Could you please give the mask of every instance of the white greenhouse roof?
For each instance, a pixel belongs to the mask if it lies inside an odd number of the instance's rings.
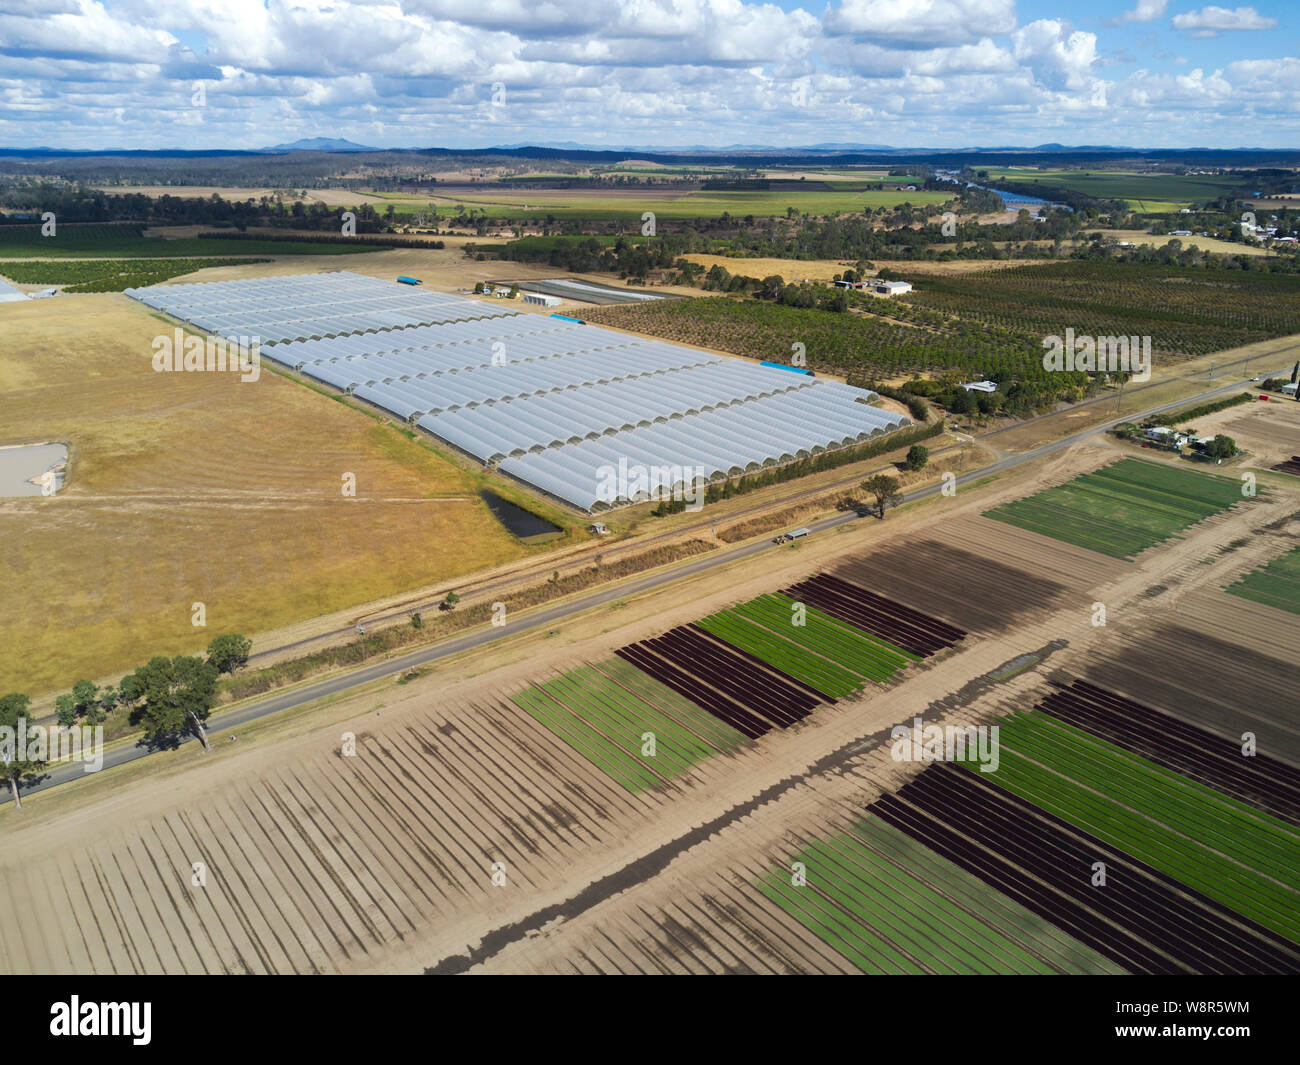
[[[203,329],[227,336],[258,336],[265,343],[261,354],[407,420],[454,447],[582,511],[597,511],[655,496],[657,492],[770,467],[870,439],[908,424],[907,419],[869,405],[872,393],[831,381],[789,373],[680,345],[348,273],[336,273],[128,289],[129,296]]]

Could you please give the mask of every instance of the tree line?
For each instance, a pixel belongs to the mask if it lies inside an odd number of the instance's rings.
[[[233,674],[248,662],[252,641],[240,634],[217,635],[209,644],[206,655],[156,656],[116,683],[101,687],[88,680],[80,680],[55,700],[55,719],[61,728],[102,725],[109,713],[120,708],[127,709],[129,722],[142,730],[146,744],[155,745],[177,744],[185,735],[194,734],[206,752],[210,750],[206,724],[216,700],[218,681],[222,674]],[[17,805],[21,807],[19,785],[24,779],[41,773],[47,762],[19,757],[19,750],[0,745],[0,779],[7,782]],[[20,721],[31,721],[29,695],[12,692],[0,697],[0,728],[18,729]]]

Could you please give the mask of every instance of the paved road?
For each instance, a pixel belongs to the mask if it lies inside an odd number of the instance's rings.
[[[993,437],[1080,409],[1108,402],[1116,398],[1110,394],[1102,394],[1072,405],[1065,411],[1056,411],[1020,421],[980,434],[979,441],[997,454],[1002,454],[991,441]],[[523,585],[552,568],[552,564],[543,562],[533,569],[485,583],[458,586],[463,598],[467,595],[481,596]],[[324,642],[353,634],[354,626],[350,624],[302,639],[254,653],[249,664],[280,657],[288,651],[316,646]],[[605,551],[610,560],[623,554],[639,553],[659,542],[673,541],[690,532],[707,530],[712,522],[705,521],[693,526],[679,527],[667,533],[613,545]],[[404,619],[414,612],[427,613],[438,608],[438,599],[429,602],[413,604],[361,619],[367,627]],[[788,497],[787,504],[823,495],[855,483],[856,477],[824,484]],[[1126,387],[1124,396],[1131,397],[1147,389],[1164,386],[1174,381],[1193,379],[1206,371],[1197,372]],[[559,561],[562,567],[589,564],[591,557],[599,548],[598,543],[585,552]],[[769,502],[727,514],[726,521],[731,524],[769,508]],[[1241,366],[1262,362],[1265,356],[1255,355],[1219,365],[1215,370],[1222,372]],[[1270,354],[1269,358],[1294,357],[1300,350],[1300,343]],[[1123,421],[1143,415],[1124,415]]]
[[[237,706],[212,718],[212,733],[224,733],[260,718],[424,665],[517,634],[548,628],[578,613],[652,590],[709,570],[778,549],[769,539],[709,553],[681,565],[532,612],[498,627],[478,630],[287,692]],[[1089,436],[1106,431],[1116,425],[1214,399],[1241,389],[1250,382],[1235,380],[1193,397],[1185,398],[1139,412],[1133,412],[1021,453],[1005,455],[990,465],[957,476],[957,484],[979,480],[1067,448]],[[61,784],[85,775],[79,764],[55,766],[38,781],[22,789],[28,794]],[[155,753],[141,745],[123,745],[106,750],[102,767],[111,768]],[[809,525],[813,535],[863,518],[850,511]],[[937,483],[907,494],[908,503],[937,495],[941,486]],[[1264,376],[1281,376],[1290,372],[1287,367]],[[181,742],[195,742],[191,737]]]

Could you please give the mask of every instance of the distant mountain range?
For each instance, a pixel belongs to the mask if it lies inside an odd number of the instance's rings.
[[[740,166],[797,166],[804,163],[878,166],[926,163],[938,167],[1029,164],[1045,156],[1061,166],[1130,158],[1176,161],[1191,165],[1295,165],[1300,162],[1300,149],[1228,148],[1139,149],[1125,146],[1102,145],[970,146],[951,148],[902,148],[885,145],[829,142],[793,147],[733,144],[726,146],[585,146],[571,142],[520,143],[481,148],[376,148],[341,138],[306,138],[256,149],[126,149],[120,148],[66,149],[43,147],[0,147],[0,157],[79,158],[109,156],[129,159],[250,157],[299,152],[351,154],[385,153],[455,159],[494,157],[610,164],[636,158],[680,167],[711,163]]]
[[[266,151],[314,151],[337,152],[368,152],[384,150],[378,148],[357,144],[345,139],[316,137],[300,139],[296,141],[266,147],[259,150]]]
[[[571,142],[519,142],[491,146],[483,151],[515,151],[532,149],[575,151],[624,152],[648,156],[689,153],[705,155],[724,155],[742,153],[753,155],[826,154],[853,152],[906,153],[933,152],[973,152],[1132,151],[1137,150],[1124,146],[1094,145],[1070,146],[1054,143],[1032,146],[973,146],[950,148],[924,147],[906,148],[880,143],[826,142],[800,146],[780,147],[756,144],[734,144],[723,146],[691,145],[668,146],[594,145]]]

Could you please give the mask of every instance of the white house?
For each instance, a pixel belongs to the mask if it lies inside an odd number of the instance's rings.
[[[1189,438],[1186,434],[1181,433],[1172,428],[1165,426],[1157,426],[1146,429],[1144,434],[1147,439],[1173,445],[1180,448],[1188,442]]]
[[[997,384],[991,381],[981,380],[982,381],[971,382],[963,384],[962,387],[968,391],[975,391],[987,393],[992,393],[997,391]]]
[[[891,296],[899,295],[913,291],[913,287],[910,282],[894,280],[876,280],[868,282],[869,290],[878,295]]]

